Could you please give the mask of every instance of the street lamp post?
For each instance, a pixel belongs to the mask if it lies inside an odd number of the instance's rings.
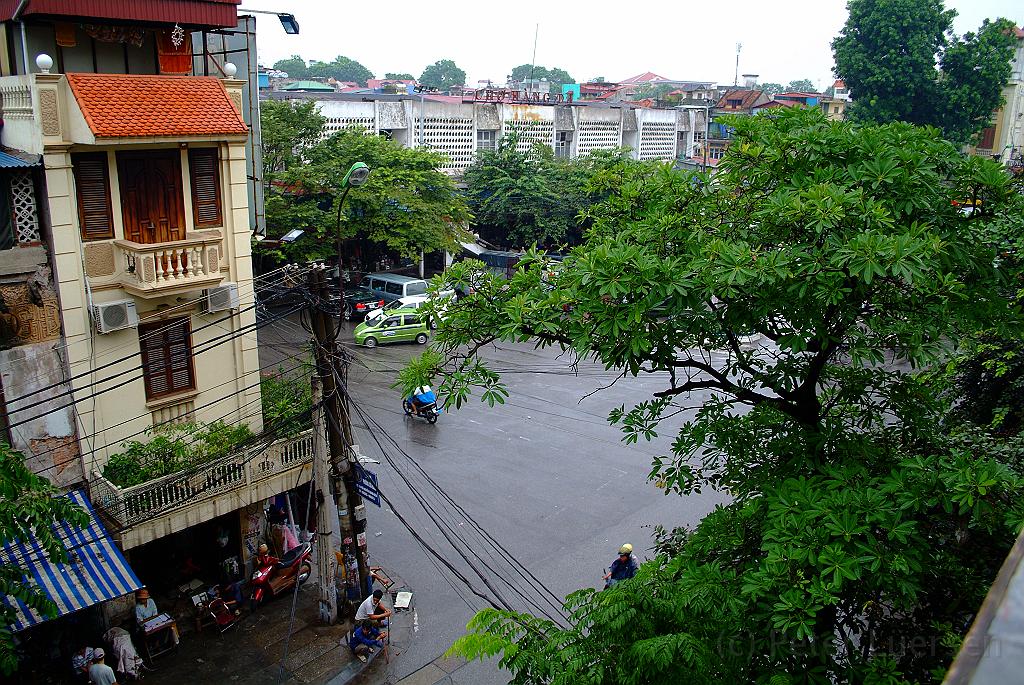
[[[367,180],[371,169],[364,163],[360,161],[353,164],[345,175],[342,181],[343,192],[338,203],[336,224],[337,238],[338,295],[339,299],[339,320],[343,318],[344,306],[344,289],[341,269],[343,242],[343,236],[340,223],[341,215],[344,202],[351,188],[362,186]]]

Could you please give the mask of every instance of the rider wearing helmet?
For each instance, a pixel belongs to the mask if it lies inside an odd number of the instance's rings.
[[[633,578],[638,570],[638,562],[636,558],[632,553],[633,548],[631,544],[625,543],[619,549],[619,555],[612,563],[608,573],[603,577],[606,582],[606,587],[609,587],[622,580]]]

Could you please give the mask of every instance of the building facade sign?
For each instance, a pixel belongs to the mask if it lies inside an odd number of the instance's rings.
[[[574,101],[574,94],[571,90],[564,94],[541,93],[510,89],[485,89],[477,93],[477,99],[486,101],[516,103],[535,104],[539,103],[570,104]]]

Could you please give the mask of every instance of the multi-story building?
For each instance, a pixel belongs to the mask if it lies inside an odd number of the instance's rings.
[[[1024,29],[1016,26],[1014,33],[1016,40],[1015,52],[1011,62],[1011,76],[1002,91],[1003,104],[993,115],[991,125],[982,130],[975,144],[967,146],[966,151],[971,154],[994,158],[1018,173],[1024,172]]]
[[[694,130],[704,131],[703,109],[663,109],[638,107],[627,103],[579,102],[559,102],[557,97],[537,98],[511,90],[481,90],[465,96],[422,95],[391,95],[367,93],[337,94],[271,92],[266,97],[286,100],[313,99],[327,121],[326,130],[330,132],[355,127],[371,134],[385,134],[404,146],[425,146],[446,154],[449,159],[444,171],[459,176],[472,161],[477,151],[494,149],[503,135],[518,133],[520,147],[525,150],[538,142],[551,147],[557,157],[577,157],[595,150],[628,147],[636,159],[671,161],[694,150]]]
[[[251,82],[235,78],[236,66],[205,52],[206,33],[252,33],[239,24],[236,0],[150,0],[134,3],[27,0],[1,3],[0,110],[3,120],[0,168],[0,347],[6,429],[13,445],[25,452],[31,467],[65,489],[85,489],[143,582],[155,582],[161,563],[149,563],[149,579],[136,564],[162,555],[165,571],[177,542],[147,554],[145,544],[219,519],[233,542],[223,552],[246,558],[245,538],[262,501],[309,480],[311,444],[303,437],[264,450],[232,453],[190,470],[122,489],[103,475],[106,463],[129,440],[147,440],[150,428],[188,421],[246,424],[258,434],[262,427],[251,243],[247,146],[252,147],[243,90],[256,92],[254,67]],[[197,548],[213,546],[211,539],[193,541]],[[60,605],[62,613],[85,607]]]

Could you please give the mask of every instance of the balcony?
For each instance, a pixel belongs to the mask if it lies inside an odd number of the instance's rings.
[[[276,442],[264,449],[254,448],[237,452],[208,463],[188,474],[178,473],[127,488],[120,488],[95,472],[89,486],[91,498],[96,509],[122,530],[122,548],[128,549],[252,504],[309,481],[312,474],[313,432],[308,430],[296,437]]]
[[[177,293],[211,287],[221,282],[224,277],[220,270],[221,236],[220,231],[207,231],[181,241],[145,244],[124,240],[114,240],[112,244],[121,257],[117,260],[121,267],[118,273],[121,286],[128,292],[142,298],[160,297]]]

